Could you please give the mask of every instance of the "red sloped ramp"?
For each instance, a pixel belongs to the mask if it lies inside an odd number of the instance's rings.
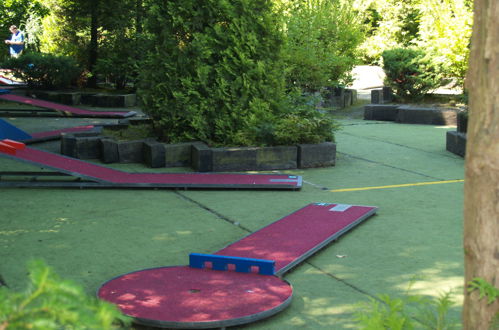
[[[301,188],[302,180],[300,176],[265,174],[244,174],[202,173],[132,173],[116,170],[111,168],[29,147],[25,147],[11,152],[8,146],[8,140],[4,140],[0,143],[7,143],[6,151],[0,150],[0,156],[3,156],[42,167],[90,181],[91,182],[70,182],[66,181],[60,182],[31,182],[12,184],[10,186],[53,186],[104,187],[118,187],[169,188],[199,188],[232,189],[287,189],[296,190]]]
[[[10,94],[0,94],[0,99],[34,106],[52,110],[56,111],[68,116],[87,117],[117,118],[125,118],[130,117],[136,115],[136,112],[132,111],[128,112],[118,111],[92,111],[61,104],[37,99],[30,98],[18,95]]]

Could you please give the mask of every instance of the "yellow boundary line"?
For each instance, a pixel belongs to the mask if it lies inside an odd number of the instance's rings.
[[[403,184],[393,185],[379,186],[365,187],[355,188],[339,189],[329,190],[329,192],[342,192],[359,191],[370,190],[383,189],[396,188],[407,187],[418,186],[431,185],[440,184],[453,183],[464,182],[464,179],[459,179],[457,180],[436,181],[430,182],[423,182],[415,183]]]

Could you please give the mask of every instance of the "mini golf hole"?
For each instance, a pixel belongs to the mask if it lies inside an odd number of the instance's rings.
[[[198,293],[202,290],[199,289],[189,289],[189,293]]]

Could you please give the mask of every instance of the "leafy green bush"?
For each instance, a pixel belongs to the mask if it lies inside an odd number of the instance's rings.
[[[10,58],[2,63],[2,67],[13,70],[13,75],[17,78],[27,83],[29,88],[38,89],[45,89],[66,88],[71,86],[81,74],[81,70],[73,59],[69,57],[40,53],[27,53],[17,58]]]
[[[237,145],[243,132],[259,123],[271,121],[283,111],[284,83],[280,58],[280,51],[283,38],[278,28],[278,19],[271,10],[272,5],[269,0],[257,0],[227,1],[209,0],[205,1],[183,0],[166,1],[154,0],[147,16],[147,25],[153,36],[155,48],[151,53],[142,69],[139,93],[142,99],[144,111],[152,118],[155,131],[159,138],[168,142],[199,140],[212,144]]]
[[[394,0],[375,0],[358,2],[357,7],[360,16],[363,16],[365,26],[367,30],[367,37],[360,47],[364,62],[376,65],[380,64],[381,60],[381,55],[384,50],[400,47],[410,47],[418,37],[420,17],[420,12],[418,6],[419,0],[408,0],[404,1]]]
[[[453,0],[449,1],[431,0],[422,0],[419,7],[421,11],[418,46],[431,53],[442,66],[446,75],[453,78],[457,86],[464,88],[464,82],[468,67],[473,20],[473,0]]]
[[[0,329],[109,329],[118,328],[119,322],[125,325],[130,323],[130,319],[126,317],[112,304],[93,298],[88,297],[79,286],[60,278],[41,260],[31,261],[28,267],[30,283],[25,292],[15,292],[5,287],[0,287]]]
[[[190,0],[177,0],[171,1],[153,0],[147,19],[147,29],[152,33],[154,48],[144,64],[140,78],[139,95],[143,102],[143,109],[152,118],[155,135],[160,139],[167,142],[203,141],[213,146],[258,146],[293,143],[296,139],[299,117],[303,112],[295,111],[295,106],[286,100],[282,49],[284,38],[281,29],[281,16],[277,15],[270,0],[253,0],[227,1],[209,0],[201,2]],[[331,139],[333,124],[315,115],[310,118],[300,117],[304,121],[308,120],[307,133],[302,134],[302,139],[320,140],[316,135],[325,133],[321,140]],[[311,131],[319,126],[319,133]],[[287,128],[293,131],[284,133]]]
[[[316,110],[313,105],[315,100],[313,97],[301,95],[300,90],[296,89],[290,92],[286,99],[286,107],[287,111],[280,116],[271,118],[267,121],[262,121],[253,123],[250,128],[241,132],[237,137],[238,145],[266,146],[277,145],[311,144],[334,141],[334,131],[338,129],[339,125],[329,116]]]
[[[450,319],[448,315],[450,309],[453,303],[450,297],[450,293],[440,295],[437,299],[426,298],[418,295],[408,295],[402,298],[393,298],[386,294],[380,295],[375,299],[370,297],[370,302],[359,305],[360,310],[355,313],[355,320],[358,329],[371,330],[387,329],[394,330],[411,330],[415,329],[442,330],[461,329],[460,325],[458,321]]]
[[[446,81],[442,76],[440,67],[432,61],[432,60],[423,50],[410,48],[398,48],[387,50],[382,53],[383,63],[383,68],[386,74],[385,85],[392,88],[396,96],[404,100],[411,101],[416,101],[421,99],[426,94],[444,84]]]
[[[351,79],[350,74],[353,67],[358,61],[359,55],[356,49],[363,40],[363,33],[361,23],[351,6],[352,1],[324,0],[301,1],[290,2],[284,9],[286,40],[284,48],[284,58],[286,66],[286,80],[288,88],[298,87],[305,91],[318,91],[324,87],[335,87],[349,83]]]

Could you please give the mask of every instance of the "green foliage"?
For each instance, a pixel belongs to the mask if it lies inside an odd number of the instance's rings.
[[[484,279],[482,278],[475,278],[468,283],[468,289],[467,287],[468,292],[472,292],[478,289],[479,293],[479,299],[487,298],[487,304],[491,304],[498,300],[499,300],[499,289],[495,287]]]
[[[10,37],[9,27],[12,25],[18,26],[25,34],[25,43],[27,48],[31,48],[37,51],[38,43],[38,38],[40,30],[39,21],[48,14],[48,10],[42,0],[2,0],[0,3],[0,32],[2,43],[3,45],[3,40]],[[6,46],[3,51],[0,52],[0,60],[7,57],[8,53]]]
[[[319,118],[319,113],[308,118],[301,117],[307,127],[307,132],[297,133],[299,117],[305,115],[286,100],[282,54],[284,38],[281,29],[281,20],[269,0],[216,1],[157,1],[151,1],[146,28],[154,37],[154,48],[142,67],[139,94],[143,102],[143,109],[152,119],[156,136],[167,142],[200,140],[215,146],[260,146],[294,142],[299,134],[314,141],[321,139],[317,135],[327,131],[322,137],[322,141],[331,139],[332,122]],[[285,136],[284,129],[294,129]],[[314,128],[320,128],[319,132],[312,132]]]
[[[406,295],[401,298],[393,298],[386,294],[380,295],[375,299],[370,297],[370,303],[364,303],[359,305],[360,310],[355,313],[355,320],[359,329],[368,330],[378,330],[382,329],[397,330],[411,330],[415,329],[442,330],[460,329],[459,321],[449,320],[448,313],[453,304],[450,293],[446,293],[432,299],[417,295]]]
[[[472,1],[468,0],[421,0],[420,10],[421,14],[418,46],[424,49],[434,57],[443,68],[444,72],[447,76],[455,79],[455,84],[463,88],[468,65],[470,49],[470,42],[472,30],[473,14]]]
[[[358,63],[359,56],[357,50],[358,45],[363,41],[363,33],[360,21],[350,5],[352,1],[326,0],[301,0],[290,3],[284,11],[285,21],[286,41],[284,49],[284,56],[286,68],[286,81],[288,88],[298,87],[305,91],[317,91],[324,87],[334,87],[347,84],[351,79],[349,74],[354,65]]]
[[[357,8],[364,18],[364,22],[367,28],[368,36],[360,48],[362,54],[366,63],[380,64],[381,55],[384,50],[411,46],[418,36],[419,29],[420,13],[417,5],[420,0],[410,0],[406,1],[390,0],[375,0],[366,2],[362,1],[362,6]]]
[[[80,287],[71,282],[62,279],[49,267],[41,260],[31,261],[28,267],[30,283],[25,292],[14,292],[5,287],[0,287],[0,329],[107,329],[118,328],[117,322],[124,324],[129,324],[130,320],[121,314],[117,308],[113,305],[95,298],[88,297]]]
[[[369,1],[358,1],[357,8],[367,27],[368,37],[361,47],[365,63],[380,64],[381,55],[384,50],[417,46],[433,57],[441,66],[444,74],[449,78],[453,78],[457,85],[463,86],[468,64],[473,15],[473,0],[410,0],[406,1],[390,0],[373,0]]]
[[[148,29],[155,37],[153,50],[142,69],[140,94],[144,105],[144,111],[153,119],[155,129],[160,138],[169,142],[200,140],[213,144],[236,145],[240,144],[243,132],[264,122],[270,122],[283,111],[282,104],[284,88],[282,70],[279,59],[282,40],[282,36],[278,29],[276,17],[272,14],[270,2],[266,0],[218,1],[158,1],[153,1],[148,17]]]
[[[339,125],[329,116],[316,110],[313,106],[315,100],[311,97],[301,95],[300,89],[295,89],[286,97],[286,109],[289,109],[279,117],[275,117],[271,120],[256,123],[247,130],[241,132],[238,139],[240,145],[254,145],[258,146],[279,145],[310,144],[334,141],[334,131],[339,130]]]
[[[406,101],[419,100],[427,93],[437,88],[446,82],[442,77],[440,66],[434,63],[431,57],[422,50],[409,48],[396,48],[398,49],[387,50],[382,53],[383,63],[383,68],[386,74],[385,85],[392,88],[396,96]]]
[[[30,88],[39,89],[46,89],[65,88],[70,86],[80,75],[81,71],[74,59],[64,56],[59,56],[41,53],[28,53],[18,58],[10,58],[2,63],[2,67],[13,70],[13,76],[26,82]]]
[[[274,143],[280,145],[291,145],[303,143],[311,143],[334,142],[334,136],[333,132],[339,129],[339,125],[327,115],[318,111],[311,105],[310,98],[290,94],[288,97],[288,109],[293,109],[279,120],[275,125],[274,138]]]
[[[139,58],[137,42],[141,34],[136,32],[141,26],[137,13],[142,7],[140,0],[46,0],[45,3],[51,12],[43,21],[43,33],[41,37],[41,50],[48,53],[70,56],[75,58],[79,64],[89,72],[92,80],[99,72],[119,85],[124,85],[130,80],[136,80],[136,62]],[[100,71],[94,70],[100,57],[101,61],[98,67]]]
[[[96,74],[100,74],[104,76],[107,81],[113,83],[118,90],[125,89],[129,83],[135,83],[139,74],[140,64],[140,59],[141,51],[145,51],[145,47],[139,47],[138,41],[131,38],[125,31],[121,34],[111,34],[105,35],[105,39],[100,48],[100,56],[97,62],[95,69]],[[148,42],[144,39],[142,45]]]
[[[381,295],[376,299],[370,298],[370,302],[361,306],[362,310],[356,313],[355,317],[360,329],[369,330],[389,329],[392,330],[410,330],[414,329],[413,321],[410,316],[405,314],[404,309],[406,303],[404,300],[397,298],[392,298],[387,295]]]

